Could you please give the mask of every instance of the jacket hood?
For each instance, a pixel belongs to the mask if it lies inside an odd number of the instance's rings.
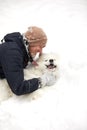
[[[32,62],[33,60],[33,58],[32,58],[30,53],[29,52],[28,53],[24,44],[23,36],[18,32],[13,32],[15,33],[12,33],[5,35],[3,39],[1,40],[3,44],[3,41],[6,45],[7,42],[11,42],[15,43],[16,42],[17,43],[19,47],[21,47],[24,54],[24,58],[27,64],[28,61]]]
[[[18,32],[13,32],[15,33],[10,33],[4,36],[4,37],[1,41],[1,42],[7,44],[5,43],[12,42],[12,44],[17,44],[21,49],[23,53],[24,61],[24,68],[26,66],[29,60],[29,58],[28,54],[24,45],[23,36]]]
[[[22,37],[22,35],[18,32],[13,32],[15,33],[10,33],[5,35],[3,39],[2,38],[1,42],[13,42],[17,41],[18,43],[18,39],[19,41]]]

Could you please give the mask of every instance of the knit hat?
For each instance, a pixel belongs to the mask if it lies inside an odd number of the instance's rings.
[[[29,28],[28,26],[28,30],[29,31],[25,32],[24,36],[25,34],[25,37],[28,41],[30,46],[37,46],[39,44],[40,46],[40,43],[43,48],[45,46],[47,41],[47,37],[45,33],[41,28],[34,26],[30,26]]]

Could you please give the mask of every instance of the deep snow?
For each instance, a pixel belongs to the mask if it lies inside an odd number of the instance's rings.
[[[87,130],[87,45],[86,47],[87,41],[87,1],[85,0],[27,0],[0,0],[0,39],[2,39],[5,34],[10,32],[19,31],[22,33],[26,31],[27,27],[33,25],[39,26],[43,28],[47,34],[48,38],[48,42],[47,46],[43,51],[47,53],[54,52],[58,54],[60,58],[59,67],[60,77],[58,81],[55,85],[50,88],[45,88],[38,91],[38,97],[31,99],[31,96],[34,97],[37,92],[33,93],[33,95],[28,96],[28,98],[24,97],[14,97],[2,102],[0,105],[0,130],[58,130]]]

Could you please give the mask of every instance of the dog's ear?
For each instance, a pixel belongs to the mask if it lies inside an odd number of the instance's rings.
[[[46,54],[42,53],[42,54],[37,61],[37,63],[41,65],[42,64],[43,64],[46,57]]]

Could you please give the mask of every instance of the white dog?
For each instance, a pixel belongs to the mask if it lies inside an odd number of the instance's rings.
[[[57,61],[58,57],[57,56],[53,54],[47,55],[48,54],[43,54],[39,60],[38,63],[39,63],[39,67],[38,65],[39,69],[38,69],[41,73],[41,75],[40,75],[43,81],[44,80],[48,80],[49,81],[49,77],[53,79],[49,82],[48,83],[47,86],[54,85],[54,84],[57,80],[58,76],[58,65]],[[48,75],[47,79],[44,79],[46,74],[47,75]]]
[[[26,68],[25,70],[24,68],[24,77],[26,80],[29,79],[37,77],[41,77],[43,75],[47,73],[48,75],[50,74],[55,75],[55,76],[54,80],[53,78],[51,84],[55,84],[53,83],[56,82],[58,77],[58,56],[56,54],[50,53],[52,54],[44,54],[37,60],[38,66],[36,66],[36,67],[29,64]],[[0,80],[0,101],[5,100],[14,95],[10,89],[9,85],[8,84],[5,79],[4,80]],[[28,94],[32,96],[33,94],[33,97],[35,93],[37,96],[37,92],[36,92],[32,94]],[[50,84],[49,82],[48,87]]]

